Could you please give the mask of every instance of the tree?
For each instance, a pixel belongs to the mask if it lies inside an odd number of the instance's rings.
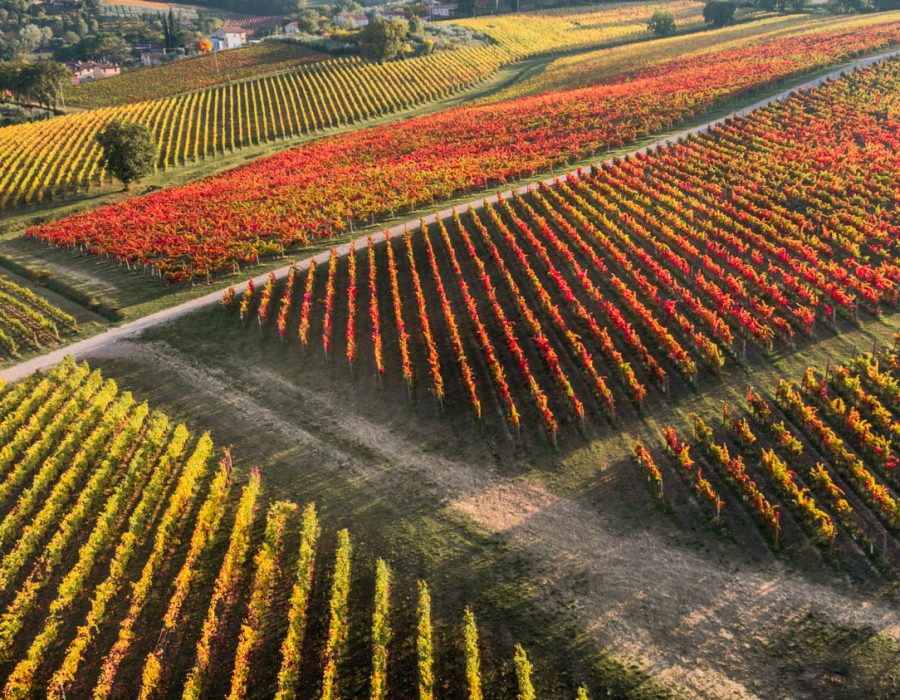
[[[391,60],[397,57],[401,50],[408,31],[408,26],[406,22],[390,20],[379,18],[373,18],[359,35],[360,46],[362,55],[370,60],[381,61]]]
[[[408,28],[409,34],[419,36],[423,35],[424,31],[424,24],[421,18],[417,15],[412,15],[408,21]]]
[[[131,48],[122,37],[109,33],[101,33],[83,38],[76,45],[63,47],[53,52],[56,58],[63,61],[92,59],[93,60],[103,60],[121,63],[127,61],[131,54]]]
[[[41,61],[32,63],[0,63],[0,92],[7,91],[17,100],[24,103],[36,103],[49,109],[56,106],[60,99],[62,86],[70,81],[70,74],[67,68],[61,64],[51,61]]]
[[[168,29],[170,37],[174,38],[179,30],[176,18],[172,8],[169,8],[167,23],[168,21]]]
[[[41,61],[26,66],[23,73],[23,78],[27,86],[26,95],[27,99],[49,109],[57,106],[60,100],[63,85],[70,82],[71,75],[68,69],[62,64],[52,61]]]
[[[39,48],[44,41],[44,36],[40,27],[34,24],[27,24],[19,30],[19,40],[22,47],[25,51],[33,51]]]
[[[665,37],[673,35],[676,30],[676,24],[674,15],[670,12],[657,9],[653,14],[647,24],[647,28],[655,37]]]
[[[185,46],[190,43],[193,38],[192,35],[185,37],[185,33],[182,29],[178,20],[171,7],[167,15],[163,16],[162,20],[164,39],[164,46],[166,50],[173,50],[180,46]]]
[[[204,38],[197,41],[197,48],[199,52],[204,53],[209,53],[212,49],[212,42],[208,39]]]
[[[102,151],[101,159],[104,167],[123,183],[126,190],[132,182],[136,181],[152,172],[157,156],[157,148],[151,133],[147,127],[139,124],[115,120],[108,123],[96,136]]]
[[[7,41],[0,34],[0,61],[10,61],[14,59],[16,55],[16,47],[11,43]]]
[[[15,100],[21,100],[20,90],[23,88],[23,82],[21,78],[21,74],[24,64],[18,62],[2,61],[0,64],[0,94],[5,93],[9,93]]]
[[[302,32],[309,34],[313,34],[319,30],[319,22],[320,16],[318,11],[313,9],[306,9],[297,18],[298,29]]]
[[[703,12],[704,21],[716,27],[722,27],[732,22],[735,14],[736,4],[731,0],[709,0],[704,7]]]
[[[172,41],[169,29],[169,25],[167,20],[163,16],[162,20],[162,24],[164,37],[164,41],[163,45],[165,50],[172,50]]]

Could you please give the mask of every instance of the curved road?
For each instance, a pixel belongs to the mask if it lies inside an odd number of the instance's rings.
[[[94,349],[136,334],[148,328],[163,324],[193,311],[216,304],[221,300],[221,289],[109,329],[96,335],[0,370],[0,378],[12,383],[30,375],[35,371],[55,365],[66,356],[84,357]],[[683,131],[671,134],[653,143],[630,152],[629,155],[647,152],[660,146],[674,143],[691,134],[705,131],[735,116],[744,116],[755,110],[777,101],[784,100],[796,91],[816,87],[829,80],[870,65],[900,56],[899,49],[858,60],[817,78],[770,96],[720,118]],[[475,199],[465,204],[422,217],[426,225],[453,215],[454,210],[463,207],[481,208],[487,203],[495,203],[500,198],[509,198],[514,192],[524,194],[540,185],[539,180],[505,192]],[[305,271],[313,259],[317,265],[327,263],[331,251],[324,251],[318,255],[296,263],[299,272]],[[403,235],[404,229],[417,227],[421,219],[417,218],[388,229],[391,236]],[[278,278],[286,277],[292,265],[288,264],[274,271]],[[349,252],[350,242],[335,247],[341,257]],[[252,279],[256,285],[264,284],[269,272]],[[384,232],[370,234],[377,244],[385,239]],[[553,176],[541,182],[551,185],[566,174]],[[247,285],[246,281],[235,285],[236,292],[241,293]],[[367,235],[356,239],[357,245],[366,245]],[[592,167],[582,167],[583,172],[590,172]],[[577,171],[572,171],[572,175],[578,176]]]

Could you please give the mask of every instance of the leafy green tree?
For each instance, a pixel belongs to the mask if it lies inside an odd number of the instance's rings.
[[[63,86],[70,81],[70,73],[64,65],[53,61],[41,61],[27,65],[24,71],[23,78],[27,85],[26,94],[28,100],[49,108],[56,107],[60,101]]]
[[[102,150],[102,162],[105,168],[121,181],[127,191],[132,182],[136,181],[152,172],[157,156],[157,147],[148,128],[139,124],[115,120],[110,122],[98,133],[96,138]]]
[[[22,48],[26,51],[33,51],[37,49],[44,43],[45,39],[44,35],[40,27],[34,24],[27,24],[19,29],[18,38]]]
[[[168,34],[174,45],[168,48],[175,48],[174,43],[176,35],[180,28],[178,25],[173,9],[170,6],[167,19]]]
[[[408,33],[408,24],[405,22],[374,17],[360,33],[359,38],[362,55],[370,60],[379,61],[391,60],[397,57],[402,50],[403,42]]]
[[[408,24],[408,28],[409,34],[419,36],[423,35],[424,31],[424,24],[421,18],[417,15],[412,15],[409,19]]]
[[[131,54],[131,48],[122,37],[111,33],[100,33],[85,37],[72,46],[65,46],[57,50],[54,55],[59,60],[65,61],[74,60],[103,60],[121,63],[127,61]]]
[[[653,14],[647,24],[647,28],[655,37],[665,37],[673,35],[676,30],[676,24],[674,15],[670,12],[657,9]]]
[[[0,36],[0,61],[10,61],[16,56],[16,47],[5,39],[1,34]]]
[[[63,86],[70,81],[70,74],[67,68],[61,64],[51,61],[40,61],[32,63],[18,62],[0,63],[0,91],[9,91],[15,100],[24,103],[34,103],[50,109],[59,103]]]
[[[733,21],[736,8],[736,3],[731,0],[709,0],[704,7],[703,12],[704,21],[716,27],[721,27],[727,25]]]
[[[320,16],[318,11],[314,9],[308,9],[300,13],[296,20],[298,25],[299,30],[308,34],[312,34],[318,31],[319,27],[319,20]]]
[[[22,69],[24,64],[16,62],[5,61],[0,63],[0,92],[8,92],[16,94],[20,86],[20,78]]]

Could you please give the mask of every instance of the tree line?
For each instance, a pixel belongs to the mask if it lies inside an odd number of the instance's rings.
[[[50,109],[56,108],[61,100],[63,86],[70,82],[70,73],[64,65],[51,61],[40,61],[31,63],[17,62],[0,62],[0,95],[6,93],[11,101],[27,105],[37,105]]]

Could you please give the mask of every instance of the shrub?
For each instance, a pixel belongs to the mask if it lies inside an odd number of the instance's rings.
[[[665,37],[673,35],[676,30],[675,16],[670,12],[661,10],[656,10],[651,17],[647,24],[647,28],[655,37]]]
[[[736,3],[731,0],[709,0],[704,7],[703,12],[704,21],[716,27],[721,27],[727,25],[733,21],[736,8]]]

